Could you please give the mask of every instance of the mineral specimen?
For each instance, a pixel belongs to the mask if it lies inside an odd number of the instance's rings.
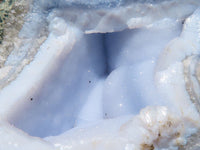
[[[8,36],[11,32],[5,32],[1,49],[0,88],[0,150],[99,150],[154,150],[199,149],[200,107],[200,63],[199,59],[200,49],[200,1],[192,0],[185,0],[181,1],[175,0],[140,0],[136,1],[126,0],[94,0],[90,1],[84,0],[32,0],[22,4],[27,7],[17,14],[23,16],[19,21],[22,26],[13,36]],[[13,10],[8,7],[12,17],[12,11],[19,10],[20,0],[12,4]],[[8,54],[3,54],[7,51],[5,44],[9,45],[13,43]],[[8,17],[7,25],[13,20]],[[6,30],[10,27],[5,25],[2,29]],[[9,1],[3,1],[0,5]],[[26,21],[21,21],[23,17]],[[30,8],[29,13],[26,9]]]

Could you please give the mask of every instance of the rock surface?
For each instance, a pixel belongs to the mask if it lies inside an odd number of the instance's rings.
[[[199,1],[191,0],[183,0],[180,4],[179,0],[161,1],[119,1],[111,0],[107,1],[97,0],[92,1],[72,0],[68,1],[62,0],[50,0],[20,1],[16,0],[11,9],[8,18],[4,24],[4,38],[0,48],[0,89],[0,150],[30,149],[47,150],[108,150],[112,149],[119,150],[131,150],[135,149],[142,150],[155,150],[199,149],[199,112],[200,108],[199,101],[200,77],[199,64],[200,42],[199,38],[200,18]]]

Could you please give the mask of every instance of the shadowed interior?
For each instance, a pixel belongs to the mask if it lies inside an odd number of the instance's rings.
[[[167,31],[140,29],[133,30],[125,30],[120,32],[100,34],[90,34],[86,35],[76,43],[71,52],[66,56],[56,65],[55,70],[44,82],[42,87],[39,88],[35,94],[30,96],[26,101],[28,101],[28,105],[24,106],[20,111],[14,113],[13,117],[11,117],[9,122],[33,136],[43,137],[57,135],[78,125],[82,119],[88,120],[90,116],[80,114],[82,109],[85,105],[89,106],[89,113],[95,114],[95,108],[99,107],[100,112],[96,120],[116,117],[124,115],[137,114],[140,109],[148,105],[155,105],[165,103],[158,100],[158,96],[155,91],[153,85],[153,69],[160,52],[170,40],[180,33],[180,29],[176,29],[175,31]],[[103,91],[102,97],[100,99],[101,103],[95,101],[101,94],[98,93],[99,89]],[[91,106],[87,103],[91,103],[89,99],[92,99],[93,103]],[[103,84],[97,88],[99,81]],[[85,116],[86,118],[80,118],[80,116]],[[96,105],[102,105],[100,107]]]

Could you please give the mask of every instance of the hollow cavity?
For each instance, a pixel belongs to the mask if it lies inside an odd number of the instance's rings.
[[[164,29],[145,29],[125,30],[120,32],[99,34],[87,34],[78,40],[70,53],[62,58],[59,63],[54,66],[54,71],[46,78],[41,87],[39,87],[35,93],[26,98],[26,104],[18,111],[13,113],[12,118],[9,119],[12,124],[33,136],[43,137],[57,135],[76,126],[93,123],[103,119],[116,117],[124,115],[136,114],[143,108],[148,105],[167,105],[165,101],[161,101],[159,93],[156,92],[153,82],[153,76],[155,63],[160,53],[169,41],[180,34],[180,25],[175,27]]]

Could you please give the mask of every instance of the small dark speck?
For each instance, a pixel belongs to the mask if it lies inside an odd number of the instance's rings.
[[[31,101],[33,101],[33,98],[30,98]]]
[[[88,82],[91,83],[91,81]]]
[[[107,113],[105,113],[105,116],[107,116]]]

